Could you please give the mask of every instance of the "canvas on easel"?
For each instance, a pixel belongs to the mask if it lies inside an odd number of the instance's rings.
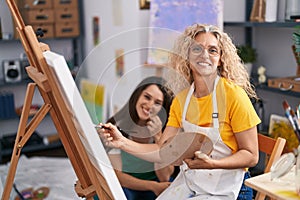
[[[99,199],[104,200],[119,199],[126,199],[124,194],[97,133],[67,65],[64,57],[51,51],[47,45],[38,42],[37,38],[31,26],[25,26],[14,0],[6,0],[11,11],[16,24],[19,35],[25,51],[30,62],[30,66],[26,67],[26,71],[33,82],[28,84],[23,108],[10,164],[8,175],[6,179],[4,190],[1,199],[5,200],[9,199],[20,154],[22,149],[34,131],[46,115],[49,113],[53,121],[65,150],[69,158],[78,179],[75,186],[78,196],[92,200],[94,195],[98,195]],[[28,122],[29,113],[35,89],[38,89],[44,101],[44,103],[35,116]]]

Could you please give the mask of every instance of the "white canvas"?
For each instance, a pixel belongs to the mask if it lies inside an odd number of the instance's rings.
[[[49,51],[43,53],[46,60],[49,66],[53,68],[58,79],[61,87],[66,99],[73,110],[75,116],[74,116],[77,122],[76,126],[79,126],[84,133],[78,131],[81,141],[82,141],[93,164],[96,167],[106,180],[109,187],[113,195],[114,199],[122,200],[126,200],[125,194],[124,194],[116,175],[98,135],[83,101],[83,100],[77,87],[71,74],[64,57],[56,53]]]

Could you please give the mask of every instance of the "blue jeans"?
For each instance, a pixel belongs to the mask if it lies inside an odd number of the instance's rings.
[[[238,196],[237,200],[252,200],[253,195],[253,191],[252,188],[246,186],[244,183],[245,180],[251,177],[250,174],[249,170],[248,172],[245,173],[243,183]]]
[[[155,200],[157,197],[154,192],[150,191],[139,191],[130,189],[123,187],[122,188],[123,190],[127,200]],[[94,200],[99,200],[99,199],[96,194],[94,197]],[[171,183],[174,179],[172,176],[170,179],[170,181]],[[156,181],[158,181],[158,179],[153,180]]]
[[[127,200],[155,200],[157,196],[151,191],[141,191],[133,190],[126,188],[123,187],[123,190]],[[99,200],[98,196],[96,194],[94,197],[94,200]]]
[[[150,191],[141,191],[133,190],[126,188],[123,187],[123,190],[127,199],[128,200],[152,200],[156,199],[157,196],[156,196],[154,192]]]
[[[128,200],[155,200],[157,197],[154,192],[150,191],[139,191],[130,189],[123,187],[122,188],[127,199]],[[172,182],[173,180],[172,176],[169,181]],[[152,180],[155,181],[159,181],[157,177],[156,179]]]

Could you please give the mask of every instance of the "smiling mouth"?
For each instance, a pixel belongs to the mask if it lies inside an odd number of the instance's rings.
[[[144,109],[142,109],[145,115],[150,115],[151,114],[150,110],[146,109],[142,108]]]
[[[197,65],[206,66],[211,66],[211,64],[202,62],[197,62]]]

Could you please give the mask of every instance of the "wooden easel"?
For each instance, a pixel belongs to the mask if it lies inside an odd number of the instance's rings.
[[[25,26],[14,0],[6,0],[16,24],[16,28],[18,32],[25,51],[31,65],[26,68],[28,74],[34,83],[29,83],[27,89],[24,103],[14,147],[11,159],[10,166],[1,200],[8,200],[11,192],[19,158],[22,148],[26,143],[34,131],[45,116],[49,112],[53,121],[65,150],[70,160],[78,179],[75,186],[78,196],[91,200],[96,193],[101,200],[108,200],[113,199],[113,195],[104,178],[98,170],[93,165],[87,154],[86,150],[81,141],[78,134],[73,134],[78,132],[70,107],[64,99],[56,78],[50,69],[43,55],[43,51],[49,50],[48,46],[38,42],[37,38],[31,26]],[[44,101],[44,104],[28,124],[29,112],[33,97],[34,91],[37,87]]]

